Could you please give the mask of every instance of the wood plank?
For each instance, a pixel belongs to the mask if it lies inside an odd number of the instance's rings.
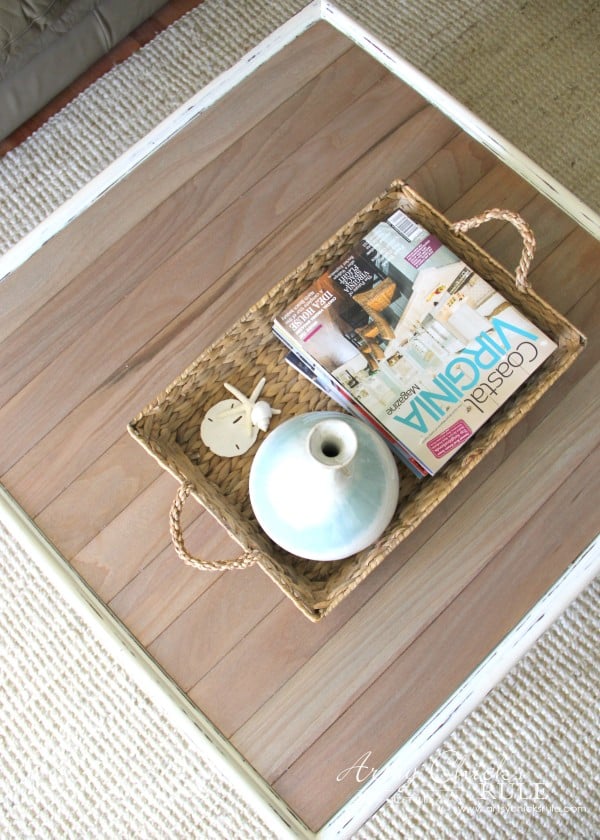
[[[122,236],[86,269],[82,271],[33,314],[19,330],[0,343],[0,354],[4,361],[0,374],[0,403],[7,401],[105,314],[150,272],[155,270],[218,215],[312,136],[315,125],[324,126],[383,77],[384,71],[378,63],[355,48],[345,53],[218,154],[135,225],[122,231]],[[218,120],[236,119],[223,105]],[[196,127],[204,139],[207,128],[205,119]]]
[[[94,493],[91,508],[94,515],[86,520],[92,528],[111,518],[124,506],[128,498],[133,498],[140,488],[138,484],[132,488],[128,482],[120,483],[118,494],[103,493],[104,482],[103,476],[108,479],[113,469],[127,473],[136,471],[139,461],[137,448],[125,442],[114,443],[115,451],[111,452],[112,447],[108,449],[65,490],[38,515],[37,522],[50,538],[62,532],[69,534],[64,549],[69,556],[81,549],[90,538],[90,531],[81,527],[77,529],[72,527],[73,521],[78,515],[76,505],[77,499],[87,496],[88,488]],[[491,156],[487,154],[487,163],[483,162],[479,155],[468,156],[469,148],[458,146],[453,139],[448,146],[437,153],[425,164],[425,168],[435,168],[435,163],[438,159],[447,160],[449,146],[452,150],[453,159],[460,159],[461,176],[460,181],[461,188],[467,183],[476,182],[480,175],[494,165]],[[154,462],[148,461],[144,474],[149,481],[157,476],[160,469]],[[456,181],[452,178],[453,190],[456,194]],[[79,311],[82,303],[75,295]],[[53,335],[53,328],[49,325],[48,332]],[[436,183],[440,184],[444,180],[439,177]],[[71,283],[64,293],[72,289]]]
[[[155,481],[163,472],[157,462],[150,458],[140,459],[139,445],[124,431],[116,442],[97,459],[50,504],[42,512],[37,518],[37,524],[50,539],[59,543],[64,554],[70,558],[79,552],[97,534]],[[85,527],[82,527],[82,519],[85,511]]]
[[[109,605],[143,645],[148,646],[216,581],[224,572],[202,572],[182,562],[170,543],[109,601]],[[184,533],[187,547],[194,556],[201,558],[227,557],[228,543],[233,557],[238,556],[239,548],[227,535],[223,528],[206,513],[202,513],[198,506],[188,505],[184,510]]]
[[[139,243],[130,239],[135,230],[121,240],[87,271],[83,272],[17,333],[0,347],[4,357],[13,358],[25,376],[30,377],[36,372],[36,363],[41,369],[94,323],[101,314],[111,308],[147,271],[147,253],[152,265],[175,251],[171,227],[165,221],[171,216],[176,216],[186,238],[252,185],[307,138],[302,126],[326,122],[380,78],[383,70],[372,60],[351,50],[323,71],[317,82],[312,82],[251,130],[242,139],[178,191],[139,225]],[[72,500],[79,496],[78,483],[70,487],[65,499],[46,509],[38,523],[51,535],[70,523],[62,520],[63,512],[69,521],[73,516]],[[228,162],[232,154],[247,174],[242,179],[222,174],[229,173]],[[66,551],[79,550],[86,540],[83,531],[73,532]],[[11,378],[8,363],[2,371],[13,392],[24,384],[15,375]],[[89,287],[93,279],[104,299],[101,306],[95,294],[92,305],[89,300]],[[102,496],[117,511],[122,496]],[[99,470],[101,474],[111,467],[105,452]],[[175,200],[184,204],[183,214],[171,206]],[[89,485],[89,477],[85,474],[80,477],[82,489]],[[349,99],[343,94],[351,79],[352,93]],[[122,467],[123,452],[119,449],[116,463]],[[203,197],[201,202],[191,199],[200,191]],[[9,394],[8,384],[1,394],[5,400]],[[157,251],[157,242],[163,243],[164,252]],[[93,463],[91,469],[93,481],[97,472]],[[132,263],[136,268],[125,271]]]
[[[521,216],[530,226],[535,235],[536,243],[535,254],[532,266],[533,271],[576,227],[575,223],[551,202],[537,195],[520,210]],[[490,226],[497,231],[486,243],[486,249],[490,255],[501,261],[513,273],[521,257],[523,246],[522,238],[511,224],[490,221]]]
[[[405,742],[448,697],[540,598],[564,571],[566,557],[576,557],[586,546],[585,535],[579,528],[569,528],[558,539],[556,521],[593,522],[597,516],[597,500],[600,489],[600,450],[596,447],[503,548],[498,555],[412,644],[276,782],[274,789],[316,829],[360,788],[355,771],[338,781],[336,777],[369,752],[367,764],[375,769],[381,767],[394,751],[393,745]]]
[[[87,545],[71,558],[72,564],[103,600],[108,601],[142,568],[154,557],[168,545],[169,539],[166,527],[167,520],[157,518],[155,510],[170,506],[177,486],[173,478],[163,471],[161,475],[135,497],[131,504],[104,527]]]
[[[376,135],[373,126],[375,122],[383,137],[416,112],[410,123],[418,125],[421,100],[400,87],[396,79],[385,78],[325,126],[275,169],[276,177],[264,179],[233,203],[226,214],[222,214],[179,249],[175,254],[148,274],[116,305],[96,321],[80,338],[64,350],[0,409],[0,425],[5,432],[7,444],[0,456],[0,473],[10,469],[18,458],[20,447],[16,430],[21,430],[33,444],[106,380],[126,373],[129,356],[154,336],[165,323],[173,319],[201,293],[204,297],[204,309],[214,297],[213,283],[318,191],[322,184],[330,182],[373,144]],[[403,109],[390,110],[386,101],[392,94],[403,95]],[[344,142],[332,161],[325,153],[342,138]],[[203,265],[202,277],[198,277],[197,265]],[[77,371],[76,378],[68,375],[71,370]],[[111,347],[110,354],[98,349]]]
[[[388,557],[330,614],[315,626],[309,625],[287,599],[270,612],[259,624],[241,638],[238,644],[189,690],[189,697],[219,723],[220,729],[229,737],[252,717],[277,691],[280,687],[303,667],[325,642],[332,638],[398,571],[443,525],[455,511],[465,504],[477,489],[504,460],[502,449],[498,448],[470,474],[467,481],[461,483],[403,543],[401,549]]]
[[[565,239],[561,246],[552,252],[544,263],[544,272],[535,273],[534,288],[545,300],[561,312],[570,313],[573,306],[573,289],[577,288],[578,299],[592,290],[598,283],[599,276],[600,242],[589,236],[581,228],[577,228]],[[594,330],[589,330],[588,340],[595,341]],[[573,321],[579,325],[585,331],[582,320],[578,319]]]
[[[144,626],[143,637],[145,643],[165,628],[166,615],[176,615],[176,602],[169,598],[169,610],[163,609],[153,594],[154,591],[147,581],[156,579],[160,581],[159,591],[163,591],[165,582],[158,558],[155,558],[145,575],[137,575],[124,593],[110,604],[116,611],[136,633],[142,632],[140,622],[157,613],[157,620],[152,629]],[[38,524],[51,534],[68,530],[69,519],[61,522],[61,516],[73,517],[73,504],[80,494],[80,480],[78,479],[67,490],[45,509],[38,518]],[[81,476],[81,489],[94,482],[98,474],[109,469],[113,456],[109,450]],[[173,590],[183,598],[182,610],[190,604],[190,594],[194,590],[184,584],[189,578],[182,568],[182,583],[173,582]],[[85,530],[80,526],[69,538],[69,549],[82,547]],[[123,454],[121,447],[116,447],[114,457],[120,466],[127,471],[136,469],[133,463],[122,464]],[[112,500],[103,494],[102,498],[105,504],[109,504]],[[160,517],[166,521],[166,510]],[[479,166],[476,162],[475,169],[479,173]],[[202,590],[202,586],[198,587],[198,595]],[[122,503],[119,496],[119,510]],[[155,464],[147,459],[147,463]],[[153,603],[147,604],[147,599]]]
[[[492,172],[500,172],[500,179],[513,177],[518,184],[524,183],[518,177],[466,134],[461,132],[452,139],[446,146],[433,156],[415,173],[411,174],[410,185],[422,196],[427,195],[430,202],[441,212],[446,212],[457,200],[457,196],[469,196],[472,189],[482,190]],[[478,206],[473,199],[469,198],[469,207]],[[482,209],[487,209],[488,205],[482,205]],[[529,193],[533,192],[530,186]]]
[[[156,558],[173,552],[168,532],[168,512],[178,486],[172,476],[162,471],[160,475],[146,488],[117,516],[106,523],[96,536],[71,558],[72,564],[82,576],[107,603],[118,593]],[[212,560],[221,561],[233,560],[240,555],[239,546],[227,536],[220,525],[208,515],[201,515],[198,506],[192,503],[188,506],[193,515],[183,520],[190,549]],[[201,593],[212,584],[214,575],[208,573],[196,588]],[[152,592],[153,597],[162,599],[162,593]],[[197,530],[201,536],[201,541],[194,535]],[[194,528],[188,530],[188,524],[195,524]]]
[[[280,672],[285,681],[296,670],[290,661],[281,661],[277,651],[270,651],[271,673],[256,681],[251,668],[243,669],[243,661],[254,662],[266,638],[278,639],[284,632],[284,623],[288,616],[281,607],[281,625],[276,611],[272,612],[255,638],[249,633],[240,644],[240,649],[225,660],[191,690],[190,696],[202,706],[218,707],[221,715],[221,724],[228,734],[243,723],[270,695],[269,691],[275,691]],[[546,395],[527,417],[476,471],[476,475],[468,477],[451,495],[402,546],[402,556],[404,560],[411,556],[430,534],[430,528],[438,519],[438,528],[450,512],[465,504],[484,479],[492,475],[503,459],[514,449],[563,397],[567,389],[561,385]],[[569,297],[562,295],[562,303],[566,309],[571,305],[592,316],[599,309],[589,299],[588,285],[592,286],[592,294],[597,295],[598,285],[592,285],[597,270],[597,261],[592,255],[600,255],[600,246],[596,242],[575,282],[569,286]],[[558,259],[563,259],[561,249],[555,249],[532,275],[536,287],[538,277],[555,279],[555,267]],[[592,337],[591,345],[577,364],[578,374],[573,380],[579,379],[598,359],[598,342]],[[243,703],[227,702],[228,691],[220,695],[218,686],[236,686],[236,697],[243,697]],[[311,651],[311,640],[299,631],[296,637],[297,654],[306,646]],[[569,316],[584,329],[588,326],[575,310]],[[577,303],[574,297],[584,291],[584,302]],[[567,254],[571,247],[570,236],[564,246]],[[246,678],[239,677],[242,672]]]
[[[194,684],[200,674],[204,674],[234,646],[242,635],[254,626],[285,597],[264,572],[255,566],[246,569],[231,571],[223,575],[206,590],[203,595],[182,613],[164,633],[148,646],[148,650],[175,680],[185,692]],[[184,645],[171,644],[174,637],[186,640]]]
[[[535,189],[518,175],[503,164],[496,162],[493,168],[474,185],[452,201],[452,205],[446,208],[448,218],[454,221],[466,218],[496,206],[520,212],[536,195]],[[492,225],[484,225],[479,228],[470,231],[469,236],[483,247],[496,231]],[[414,184],[417,191],[424,195],[425,184],[421,185]]]
[[[600,340],[597,336],[599,244],[441,115],[394,80],[370,83],[371,63],[345,42],[330,60],[323,46],[320,69],[312,73],[310,51],[297,57],[298,78],[279,82],[283,100],[271,109],[270,92],[248,87],[244,113],[235,130],[226,124],[233,104],[221,102],[212,114],[213,136],[198,139],[207,157],[194,168],[191,132],[185,148],[175,146],[151,171],[163,180],[181,176],[148,211],[135,218],[83,269],[75,267],[56,296],[14,334],[10,374],[15,402],[0,409],[0,423],[8,449],[3,481],[181,687],[316,826],[353,791],[335,782],[335,774],[369,748],[379,763],[465,675],[537,596],[537,587],[553,581],[594,529],[593,490],[597,489],[597,412]],[[328,617],[316,626],[306,621],[259,568],[217,574],[196,572],[179,561],[168,542],[167,515],[176,482],[124,434],[125,423],[258,298],[395,177],[404,177],[451,218],[461,218],[498,204],[520,209],[540,237],[533,286],[591,336],[587,351],[558,383],[421,526]],[[185,533],[193,551],[214,557],[236,556],[238,548],[212,518],[192,503],[185,510]],[[507,226],[487,225],[472,234],[511,268],[521,249],[517,234]],[[136,201],[148,190],[132,173],[131,187]],[[175,172],[179,152],[191,169]],[[39,337],[40,361],[29,348]],[[536,542],[526,564],[517,561]],[[67,335],[54,345],[61,323]],[[34,304],[25,293],[23,311]]]
[[[411,558],[376,596],[361,610],[290,679],[230,739],[269,781],[278,778],[304,751],[395,659],[400,649],[405,649],[481,571],[557,489],[600,441],[600,430],[594,420],[600,404],[600,369],[598,365],[574,390],[572,399],[584,404],[576,417],[569,402],[562,401],[546,421],[538,426],[523,443],[496,471],[492,479],[434,535],[424,548]],[[557,431],[564,447],[562,458],[554,458]],[[465,527],[465,518],[478,524],[478,528]],[[448,555],[447,545],[452,545],[452,555]],[[587,532],[587,542],[595,534]],[[319,692],[310,689],[319,686]]]
[[[3,306],[0,312],[0,336],[5,337],[19,327],[28,317],[56,294],[71,278],[93,262],[123,235],[123,231],[132,227],[250,127],[296,91],[300,85],[311,79],[350,47],[347,39],[325,24],[317,24],[296,39],[227,95],[225,99],[204,113],[129,173],[127,177],[106,192],[81,215],[71,220],[67,227],[49,240],[15,271],[3,278]],[[152,191],[146,188],[152,182]]]
[[[368,200],[375,186],[383,189],[397,171],[397,166],[389,156],[399,143],[405,155],[407,174],[425,160],[454,133],[449,122],[428,112],[419,113],[375,148],[376,157],[366,156],[346,173],[348,177],[340,184],[326,181],[320,192],[300,208],[300,217],[290,219],[290,236],[276,256],[269,250],[282,233],[279,228],[247,259],[255,268],[260,261],[260,269],[252,274],[246,273],[246,263],[236,265],[219,278],[212,295],[202,295],[178,318],[158,333],[147,345],[132,356],[82,403],[65,416],[59,427],[52,430],[3,476],[3,481],[35,515],[118,437],[133,414],[185,368],[199,353],[254,302],[277,279],[295,267],[301,260],[347,220],[348,216]],[[433,128],[430,142],[424,143],[420,134],[428,127]],[[44,470],[45,481],[42,486],[38,480],[39,470]],[[209,235],[209,241],[218,244],[218,240]],[[269,202],[268,190],[262,201]],[[252,203],[253,195],[243,198]],[[200,254],[190,260],[203,259]],[[238,217],[244,218],[244,207]],[[221,236],[226,241],[227,230]]]
[[[52,520],[52,516],[50,514],[50,510],[49,512],[49,516],[48,520],[47,520],[49,524],[45,527],[51,527]],[[162,518],[164,522],[166,519],[166,511],[165,513]],[[77,495],[79,494],[75,494],[73,495]],[[187,607],[187,603],[186,601],[186,605]]]
[[[160,639],[161,646],[170,644],[173,650],[176,650],[180,648],[183,642],[185,634],[189,631],[187,625],[180,625],[176,623],[167,630],[168,639]],[[201,637],[203,633],[203,628],[199,625],[196,630]],[[166,511],[164,517],[166,520]],[[198,673],[196,676],[200,676]]]

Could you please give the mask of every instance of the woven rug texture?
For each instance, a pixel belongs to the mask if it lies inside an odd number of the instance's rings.
[[[253,838],[271,840],[272,835],[233,789],[187,741],[123,669],[10,534],[0,525],[0,790],[0,836],[5,840],[76,838],[83,840],[165,840],[169,838]]]
[[[189,742],[144,693],[6,528],[0,524],[0,836],[5,840],[76,838],[80,840],[214,840],[279,840],[195,746]],[[600,753],[598,749],[600,674],[600,578],[590,585],[476,710],[357,833],[357,840],[453,840],[467,838],[498,840],[592,840],[600,835]]]
[[[269,838],[273,836],[230,785],[156,707],[104,647],[11,536],[0,525],[0,838],[94,838],[98,840],[201,838]],[[363,840],[410,838],[471,838],[547,840],[600,837],[599,664],[600,581],[594,581],[484,702],[357,834]],[[595,210],[600,210],[596,146],[599,133],[600,3],[590,0],[396,0],[340,0],[339,6],[455,96]],[[97,82],[23,144],[0,160],[0,254],[7,250],[152,127],[304,6],[303,0],[208,0]]]
[[[600,130],[600,2],[594,0],[375,0],[339,0],[338,6],[430,77],[596,211],[600,211],[600,182],[596,143]],[[305,0],[206,0],[144,48],[93,85],[18,148],[0,160],[0,254],[6,250],[165,117],[306,5]]]

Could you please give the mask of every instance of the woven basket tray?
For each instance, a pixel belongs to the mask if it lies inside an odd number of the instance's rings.
[[[190,492],[222,525],[244,550],[240,559],[225,566],[238,568],[257,563],[311,621],[318,621],[340,602],[429,514],[519,420],[575,359],[586,340],[573,326],[528,288],[527,273],[535,242],[523,220],[508,211],[488,211],[478,218],[452,225],[403,182],[394,182],[388,191],[374,200],[289,276],[283,279],[220,339],[205,352],[128,425],[131,435],[182,483],[171,512],[171,531],[176,549],[183,560],[204,569],[225,568],[210,561],[193,559],[185,548],[179,522],[182,504]],[[557,350],[436,476],[418,481],[406,467],[399,466],[400,498],[394,518],[376,544],[344,560],[325,563],[301,559],[279,548],[262,532],[252,512],[248,491],[248,475],[257,444],[244,456],[228,459],[213,455],[200,440],[200,423],[207,410],[226,396],[222,383],[231,382],[244,393],[250,393],[262,375],[268,383],[261,397],[283,412],[273,418],[271,428],[298,413],[340,408],[283,362],[287,351],[271,332],[273,319],[286,305],[379,221],[399,208],[437,235],[439,239],[518,307],[559,345]],[[502,218],[516,225],[524,239],[523,255],[514,278],[463,233],[491,218]]]

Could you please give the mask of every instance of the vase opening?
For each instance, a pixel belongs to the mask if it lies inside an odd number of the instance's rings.
[[[321,446],[321,450],[324,455],[329,458],[334,458],[338,456],[340,451],[338,445],[336,441],[324,441]]]
[[[357,447],[357,439],[353,428],[343,420],[335,419],[327,419],[316,424],[309,435],[308,442],[309,451],[312,457],[324,465],[337,468],[345,466],[354,458]]]

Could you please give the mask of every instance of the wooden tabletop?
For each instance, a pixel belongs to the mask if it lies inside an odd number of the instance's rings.
[[[179,132],[0,283],[0,480],[76,569],[175,681],[311,828],[317,829],[358,790],[356,774],[339,775],[367,752],[373,767],[380,766],[455,690],[596,535],[600,459],[597,452],[599,242],[414,91],[328,25],[318,23]],[[409,538],[319,624],[310,623],[259,568],[211,574],[183,566],[169,543],[168,514],[177,483],[126,434],[127,423],[274,284],[398,176],[454,221],[496,206],[516,210],[532,225],[538,244],[531,279],[536,290],[590,338],[588,347],[564,377]],[[190,548],[212,558],[234,558],[240,551],[207,512],[189,504],[184,522]],[[512,228],[491,222],[472,236],[510,270],[517,264],[522,244]]]

